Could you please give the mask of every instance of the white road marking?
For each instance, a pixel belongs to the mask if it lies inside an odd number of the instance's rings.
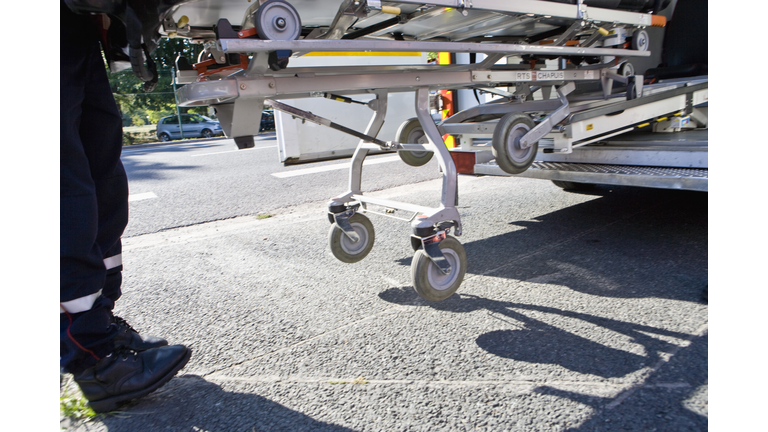
[[[227,153],[237,152],[241,152],[251,150],[268,149],[272,148],[276,148],[278,146],[273,146],[261,147],[257,147],[246,149],[242,149],[226,151],[210,153],[191,155],[193,157],[215,155]]]
[[[157,198],[157,195],[152,192],[145,192],[147,193],[142,193],[129,195],[128,201],[130,202],[143,200]]]
[[[338,164],[335,164],[316,167],[283,172],[273,173],[270,175],[280,178],[284,178],[304,175],[330,171],[343,169],[347,169],[350,167],[350,163],[342,163]],[[384,163],[400,160],[400,156],[391,156],[389,157],[384,157],[373,159],[369,159],[363,162],[363,166]]]

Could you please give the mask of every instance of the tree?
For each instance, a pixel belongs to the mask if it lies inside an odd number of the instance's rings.
[[[124,126],[139,124],[144,124],[148,115],[150,123],[155,123],[163,116],[176,114],[176,106],[173,91],[172,69],[178,56],[183,55],[193,64],[204,47],[199,44],[195,44],[186,39],[176,38],[162,38],[158,46],[152,54],[158,73],[158,83],[154,91],[148,93],[143,90],[143,82],[135,76],[130,68],[113,74],[107,67],[107,72],[111,88],[119,109],[123,118]],[[207,114],[207,107],[185,108],[181,107],[181,113],[194,112],[201,114]]]

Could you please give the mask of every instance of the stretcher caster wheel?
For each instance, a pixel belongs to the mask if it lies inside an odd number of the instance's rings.
[[[648,51],[650,43],[648,33],[644,30],[638,30],[633,33],[632,38],[630,45],[633,50],[644,51]]]
[[[626,100],[632,100],[637,99],[638,95],[637,93],[637,89],[635,81],[630,81],[627,83],[626,92]]]
[[[424,131],[417,118],[411,118],[401,125],[397,132],[397,142],[408,144],[426,144],[429,142],[425,135]],[[423,166],[431,160],[433,153],[429,151],[399,151],[398,154],[402,161],[411,166]]]
[[[529,168],[533,162],[538,150],[538,142],[534,143],[526,149],[521,148],[519,142],[522,137],[534,128],[534,123],[528,115],[519,113],[510,113],[502,117],[495,129],[492,140],[492,151],[498,165],[502,170],[510,174],[520,174]]]
[[[617,71],[619,75],[626,77],[633,76],[635,73],[634,67],[631,63],[627,62],[623,62],[619,67]]]
[[[339,260],[346,263],[355,263],[360,261],[366,257],[372,249],[375,237],[373,225],[368,218],[357,213],[348,219],[348,221],[359,238],[356,242],[350,239],[336,223],[332,225],[329,231],[329,244],[332,254]]]
[[[418,295],[429,301],[442,301],[454,294],[458,289],[466,272],[467,265],[466,252],[460,242],[452,236],[448,236],[438,244],[441,251],[450,265],[451,270],[447,275],[442,273],[438,267],[431,260],[423,249],[417,250],[414,255],[411,266],[413,284]]]
[[[299,38],[302,29],[301,22],[298,12],[287,1],[281,0],[269,0],[261,4],[253,18],[254,24],[256,28],[258,36],[263,40],[271,40],[284,41],[295,40]]]

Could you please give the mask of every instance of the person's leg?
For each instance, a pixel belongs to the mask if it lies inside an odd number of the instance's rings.
[[[122,120],[111,92],[96,34],[91,25],[90,17],[76,15],[63,6],[61,32],[61,301],[62,366],[66,369],[83,369],[110,352],[114,345],[126,345],[139,351],[168,344],[165,340],[153,337],[141,337],[122,319],[114,319],[111,311],[121,295],[122,260],[120,239],[128,220],[128,182],[120,157],[122,146]]]
[[[108,412],[131,400],[142,397],[160,387],[174,376],[189,360],[191,351],[182,345],[167,346],[163,339],[149,344],[111,315],[115,300],[120,297],[121,273],[120,237],[127,223],[128,193],[126,177],[120,160],[121,142],[121,122],[109,87],[98,43],[87,16],[74,15],[62,2],[61,12],[60,179],[60,247],[61,363],[64,370],[71,373],[95,412]]]
[[[93,44],[94,48],[89,54],[81,111],[79,135],[84,153],[89,162],[89,175],[93,182],[97,208],[97,229],[95,243],[102,253],[103,263],[106,270],[102,295],[116,302],[121,295],[122,269],[121,238],[128,221],[128,181],[120,158],[122,147],[122,119],[113,96],[107,77],[98,44]]]
[[[114,300],[102,295],[107,276],[103,253],[97,241],[99,230],[99,209],[95,183],[91,175],[90,162],[83,146],[80,134],[86,95],[86,87],[95,55],[100,57],[98,44],[87,17],[69,13],[64,5],[61,10],[60,123],[60,302],[61,362],[64,369],[74,373],[93,365],[112,351],[111,340],[118,330],[112,325],[111,310],[114,306]]]

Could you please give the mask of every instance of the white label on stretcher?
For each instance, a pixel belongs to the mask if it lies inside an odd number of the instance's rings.
[[[564,80],[565,76],[564,71],[536,71],[536,81],[559,80]]]
[[[515,75],[515,80],[518,81],[531,81],[532,79],[532,72],[528,71],[524,72],[516,72]]]
[[[595,71],[593,70],[587,70],[586,72],[585,70],[584,78],[587,79],[595,79]]]

